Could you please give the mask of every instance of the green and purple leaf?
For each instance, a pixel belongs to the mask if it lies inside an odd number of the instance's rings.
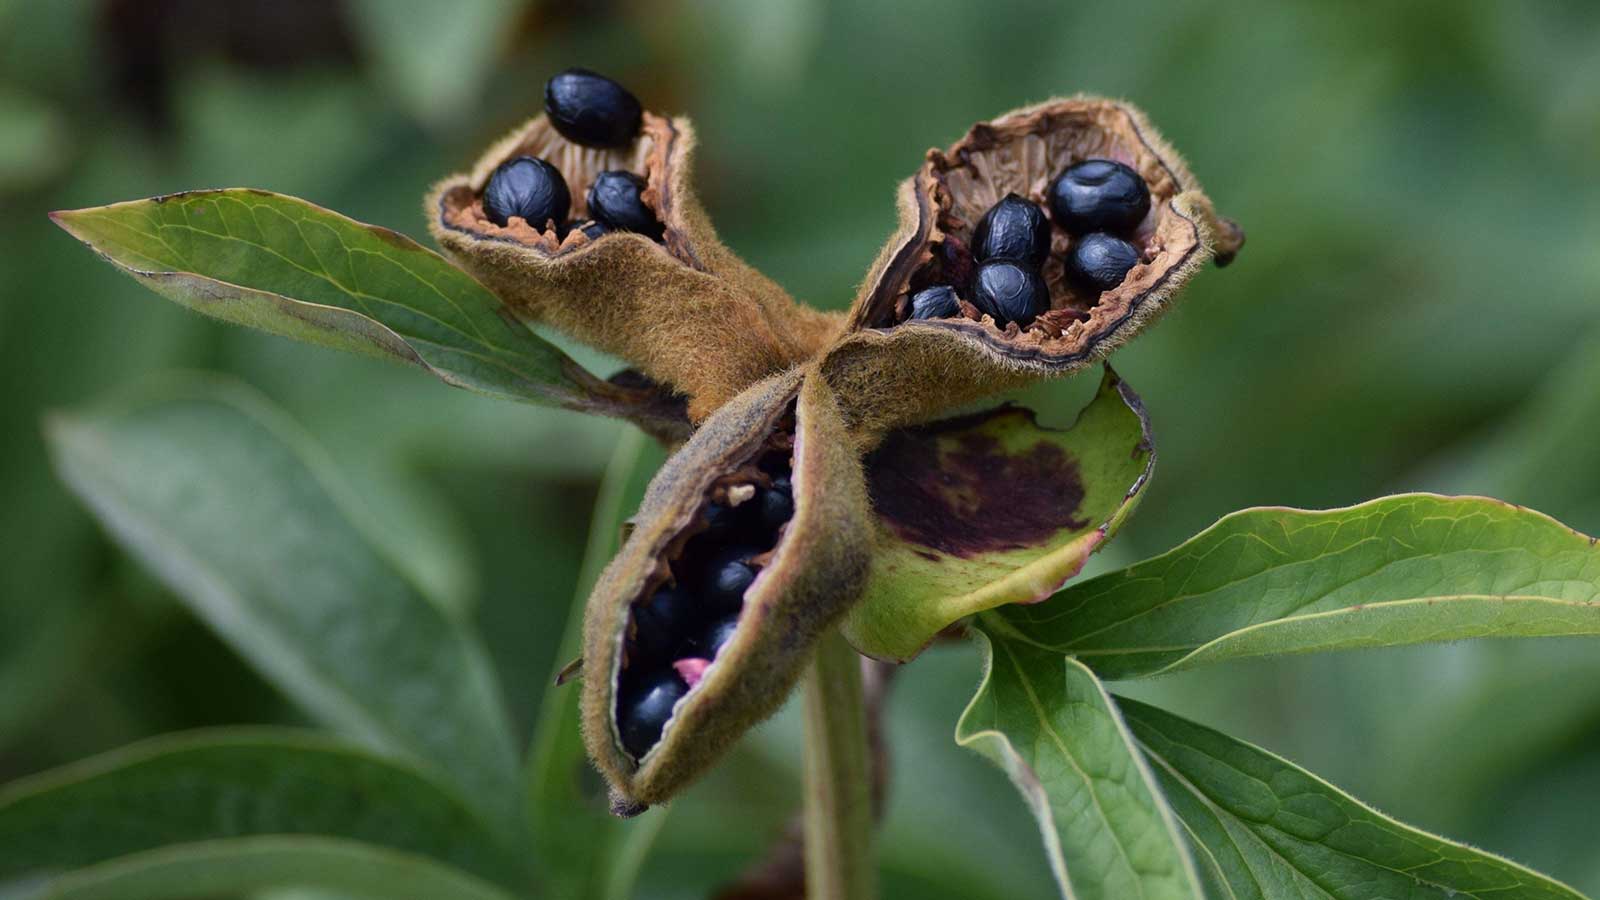
[[[873,571],[863,599],[848,615],[843,631],[858,651],[881,659],[906,660],[918,654],[942,629],[979,611],[1009,604],[1030,604],[1044,600],[1077,574],[1134,509],[1156,458],[1144,412],[1138,396],[1108,366],[1097,394],[1069,429],[1042,427],[1029,410],[1013,406],[894,432],[865,461],[877,521]]]
[[[1233,513],[1173,550],[1123,569],[1068,587],[1044,604],[999,610],[998,622],[1016,638],[1077,658],[1108,679],[1140,677],[1241,658],[1482,638],[1600,635],[1600,552],[1595,541],[1542,514],[1490,499],[1410,493],[1325,512],[1263,507]]]
[[[597,378],[507,313],[494,295],[461,269],[398,232],[359,222],[299,199],[252,188],[190,192],[51,214],[54,222],[150,289],[179,304],[209,316],[307,342],[412,364],[453,385],[489,395],[632,419],[652,433],[686,432],[680,407],[655,389],[617,386]]]

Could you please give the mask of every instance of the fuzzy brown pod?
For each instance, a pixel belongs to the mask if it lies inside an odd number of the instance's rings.
[[[979,124],[946,151],[930,150],[922,167],[898,191],[901,226],[874,263],[849,313],[848,332],[827,354],[822,371],[845,401],[845,415],[854,430],[871,436],[900,425],[923,421],[950,408],[1047,378],[1081,371],[1128,341],[1167,309],[1176,293],[1209,258],[1225,265],[1243,245],[1243,232],[1229,220],[1218,217],[1192,174],[1139,110],[1121,101],[1079,96],[1027,107]],[[957,316],[937,319],[909,319],[909,295],[932,284],[959,284],[971,275],[973,231],[987,210],[1011,192],[1049,209],[1047,192],[1053,179],[1069,165],[1088,159],[1109,159],[1129,166],[1144,179],[1151,196],[1150,211],[1130,237],[1141,258],[1117,287],[1099,294],[1074,285],[1062,262],[1075,239],[1062,228],[1052,228],[1050,256],[1039,271],[1050,292],[1049,308],[1025,328],[1010,322],[1003,329],[964,298]]]
[[[871,522],[859,457],[844,436],[837,405],[825,382],[797,368],[755,384],[710,417],[653,479],[621,550],[602,573],[587,605],[583,667],[583,731],[589,754],[611,784],[614,810],[626,815],[666,800],[714,763],[748,728],[777,710],[809,663],[816,640],[842,617],[863,587],[870,562]],[[739,585],[733,631],[707,659],[701,642],[662,640],[662,622],[701,619],[696,604],[726,601],[719,588],[706,588],[704,560],[724,558],[723,546],[745,544],[754,581]],[[793,510],[774,532],[751,538],[727,532],[722,514],[753,504],[787,478],[792,490]],[[655,717],[644,741],[639,740],[640,709]],[[639,694],[638,685],[663,684],[670,688],[661,696]],[[677,597],[672,612],[657,609],[663,596]]]
[[[688,121],[645,112],[639,137],[622,149],[583,147],[562,137],[542,114],[492,146],[469,173],[454,175],[435,185],[424,203],[431,231],[443,249],[496,292],[517,316],[551,326],[587,344],[627,360],[645,374],[687,396],[691,418],[698,421],[752,383],[811,358],[842,331],[843,318],[798,304],[778,285],[749,266],[720,242],[691,185],[694,134]],[[561,172],[569,188],[575,222],[589,218],[586,195],[602,171],[628,171],[645,179],[641,199],[664,225],[662,240],[619,230],[591,238],[580,228],[557,223],[530,223],[514,215],[501,227],[487,218],[480,196],[492,172],[503,162],[524,155],[546,160]]]

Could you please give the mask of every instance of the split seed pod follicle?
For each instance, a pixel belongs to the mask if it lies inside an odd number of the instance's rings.
[[[1208,258],[1225,265],[1243,244],[1243,231],[1218,215],[1181,158],[1164,142],[1143,114],[1124,102],[1076,96],[1030,106],[977,125],[947,151],[930,150],[922,167],[899,188],[900,226],[873,265],[849,314],[848,333],[828,351],[822,369],[839,393],[851,426],[872,436],[893,427],[926,420],[952,408],[1039,381],[1081,371],[1128,341],[1169,307],[1171,299]],[[910,295],[930,284],[959,283],[970,277],[972,235],[985,213],[1012,193],[1047,208],[1050,182],[1071,164],[1089,159],[1108,159],[1128,165],[1144,179],[1151,196],[1150,210],[1131,237],[1142,257],[1118,286],[1097,295],[1068,279],[1064,259],[1077,238],[1059,226],[1052,231],[1050,254],[1039,271],[1050,293],[1050,307],[1025,328],[1014,323],[999,326],[964,297],[959,316],[927,320],[910,318]]]
[[[1048,101],[977,125],[947,151],[932,150],[899,191],[900,225],[873,265],[847,315],[807,309],[718,242],[689,180],[694,136],[688,122],[644,111],[626,90],[592,73],[570,72],[549,97],[574,98],[598,84],[602,104],[551,109],[490,148],[470,173],[445,179],[425,201],[431,229],[447,251],[500,295],[512,316],[550,326],[626,360],[653,383],[682,396],[698,429],[656,474],[620,551],[601,574],[586,607],[582,729],[590,756],[611,784],[615,810],[626,814],[666,800],[713,764],[748,728],[777,709],[810,661],[815,644],[866,593],[876,636],[898,615],[866,586],[887,583],[873,561],[887,534],[869,500],[862,457],[901,427],[924,422],[977,400],[1089,367],[1155,319],[1205,259],[1229,260],[1244,240],[1236,225],[1217,216],[1189,171],[1137,110],[1120,102],[1084,97]],[[559,171],[570,200],[571,221],[534,222],[485,207],[485,192],[503,166],[526,156]],[[1077,532],[1054,526],[1037,530],[1065,559]],[[511,204],[535,193],[505,182]],[[1074,165],[1074,182],[1052,190]],[[1013,548],[1004,559],[1037,557]]]
[[[585,632],[583,730],[591,755],[611,782],[621,810],[662,802],[712,764],[745,730],[777,709],[809,661],[815,640],[842,617],[863,585],[869,561],[869,515],[859,459],[844,436],[836,404],[825,383],[800,368],[758,383],[712,415],[653,479],[622,549],[601,576],[589,602]],[[686,590],[709,619],[725,613],[707,565],[719,561],[723,547],[750,545],[756,573],[736,605],[737,624],[732,637],[711,660],[696,655],[690,622],[679,650],[654,660],[640,651],[640,613],[662,589]],[[636,753],[625,745],[622,722],[631,679],[669,667],[691,684],[676,703],[656,742]],[[793,512],[774,534],[763,534],[758,508],[730,528],[717,521],[750,505],[780,476],[792,483]]]
[[[550,326],[592,346],[628,360],[653,379],[670,385],[688,397],[690,416],[698,421],[750,384],[809,359],[841,330],[841,317],[797,304],[782,288],[742,261],[719,241],[692,187],[694,133],[688,121],[644,112],[638,139],[621,148],[585,147],[563,137],[545,115],[529,121],[490,148],[469,173],[452,176],[437,184],[424,202],[430,228],[442,248],[499,295],[514,315]],[[503,228],[486,216],[480,196],[496,167],[521,155],[550,161],[566,178],[577,223],[589,218],[588,192],[602,172],[627,171],[644,178],[643,201],[663,224],[662,239],[617,230],[592,238],[580,227],[550,229],[515,218]]]

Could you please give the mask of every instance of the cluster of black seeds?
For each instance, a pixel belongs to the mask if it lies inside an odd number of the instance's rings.
[[[698,526],[668,563],[668,579],[632,605],[617,695],[616,718],[623,747],[637,759],[658,742],[676,703],[692,690],[736,631],[746,592],[777,544],[795,509],[791,482],[793,439],[793,414],[776,429],[754,461],[715,483],[699,516]]]
[[[1010,192],[986,212],[973,231],[970,250],[947,238],[941,265],[945,283],[921,288],[911,296],[907,315],[912,319],[946,318],[961,315],[959,298],[964,295],[980,313],[990,316],[1000,328],[1014,321],[1024,329],[1050,308],[1050,293],[1039,271],[1051,252],[1051,220],[1073,238],[1063,263],[1066,276],[1075,287],[1096,295],[1119,285],[1140,258],[1139,250],[1128,240],[1150,210],[1150,194],[1144,180],[1128,166],[1111,160],[1089,159],[1069,166],[1050,183],[1048,194],[1050,217],[1035,203]]]
[[[568,220],[572,195],[560,171],[547,161],[524,154],[502,163],[491,175],[481,197],[485,214],[490,221],[504,228],[512,217],[520,217],[537,229],[554,228],[560,238],[577,228],[592,240],[610,231],[632,231],[661,241],[665,227],[641,199],[646,179],[629,171],[601,171],[590,188],[585,201],[590,218],[582,221]],[[574,67],[555,76],[546,83],[545,109],[552,126],[565,138],[580,145],[598,148],[623,148],[639,136],[643,113],[639,101],[621,85],[597,73]]]

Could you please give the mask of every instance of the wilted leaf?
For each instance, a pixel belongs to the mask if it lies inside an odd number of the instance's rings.
[[[1119,698],[1117,703],[1184,828],[1211,898],[1234,900],[1274,900],[1286,897],[1324,897],[1336,900],[1467,898],[1474,900],[1583,900],[1573,889],[1496,856],[1419,831],[1384,816],[1295,765],[1255,747],[1144,704]]]
[[[353,220],[299,199],[250,188],[191,192],[51,214],[56,223],[149,288],[179,304],[217,318],[312,343],[417,365],[448,383],[496,397],[542,403],[638,420],[647,430],[678,429],[683,415],[652,390],[619,387],[598,379],[503,311],[499,299],[463,271],[400,233]]]
[[[1544,515],[1490,499],[1412,494],[1393,496],[1338,510],[1310,511],[1271,507],[1235,512],[1168,553],[1070,587],[1043,604],[999,611],[1006,625],[1029,642],[1080,658],[1104,678],[1131,678],[1244,657],[1411,644],[1481,637],[1526,637],[1600,634],[1600,556],[1595,541]]]
[[[985,679],[957,726],[957,742],[983,753],[1008,772],[1039,821],[1049,857],[1063,897],[1085,900],[1121,900],[1136,897],[1158,900],[1197,900],[1202,897],[1195,870],[1172,815],[1133,743],[1114,704],[1094,675],[1077,661],[980,629],[974,631],[986,654]]]
[[[859,651],[878,658],[902,660],[915,656],[940,630],[973,613],[1005,604],[1027,604],[1043,600],[1080,571],[1090,555],[1109,539],[1132,510],[1155,462],[1153,446],[1139,398],[1108,366],[1097,395],[1068,430],[1041,427],[1028,410],[1011,406],[892,433],[867,460],[868,481],[877,518],[873,571],[864,598],[845,619],[844,634]]]
[[[168,845],[260,835],[316,835],[342,838],[427,857],[502,884],[521,884],[521,869],[510,852],[456,794],[438,785],[420,771],[319,735],[283,730],[243,729],[201,732],[157,738],[57,770],[8,784],[0,793],[0,879],[35,873],[61,872]]]
[[[368,539],[336,481],[307,438],[249,391],[207,383],[173,383],[112,406],[53,418],[48,429],[54,457],[63,478],[122,544],[156,573],[233,648],[309,712],[382,750],[406,755],[428,765],[509,830],[519,818],[515,755],[498,687],[478,640],[424,597]]]

